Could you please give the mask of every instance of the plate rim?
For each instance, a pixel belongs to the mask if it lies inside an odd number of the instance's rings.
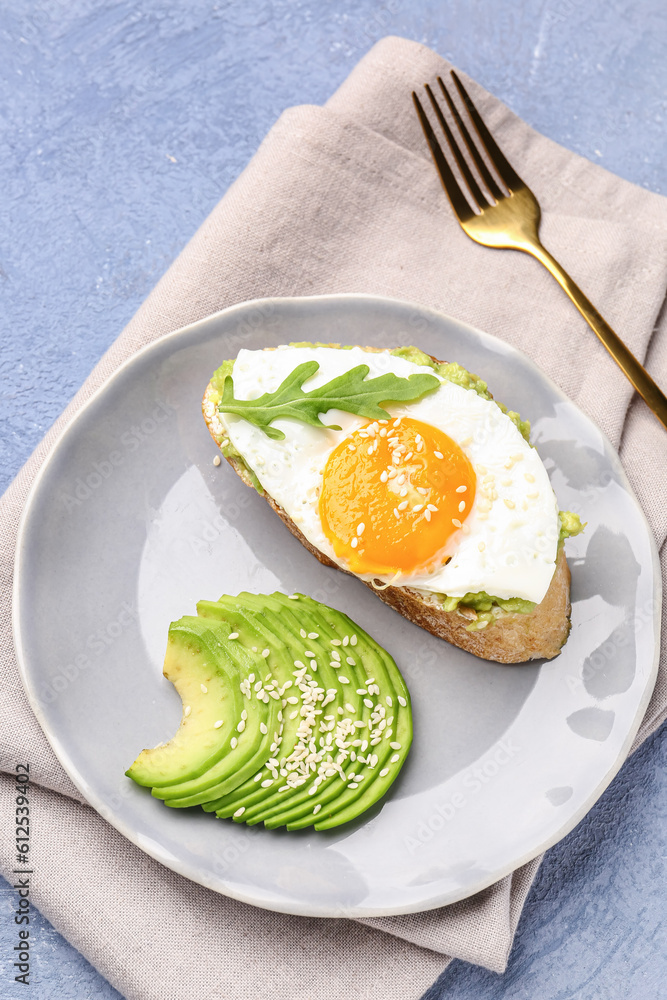
[[[193,882],[233,899],[271,911],[309,917],[341,919],[396,916],[426,912],[469,898],[499,881],[536,858],[569,834],[593,807],[624,764],[644,717],[656,683],[660,656],[662,577],[658,549],[650,526],[615,449],[604,432],[524,351],[447,313],[409,300],[367,293],[344,292],[302,296],[271,296],[256,298],[237,303],[160,336],[125,358],[80,406],[60,432],[36,474],[28,492],[17,529],[12,596],[12,628],[19,675],[31,709],[63,769],[88,804],[107,822],[133,844],[156,861]],[[228,886],[224,878],[208,879],[194,876],[193,867],[170,854],[153,841],[146,845],[129,824],[113,814],[79,773],[58,738],[51,733],[30,678],[28,659],[22,643],[20,589],[24,568],[23,561],[31,514],[43,480],[61,448],[91,407],[111,384],[148,353],[163,348],[167,342],[184,338],[222,317],[270,305],[298,305],[302,303],[334,303],[341,300],[377,303],[384,307],[408,308],[439,321],[445,320],[474,335],[507,357],[517,356],[541,379],[546,381],[559,400],[575,410],[577,415],[593,427],[600,436],[606,458],[611,462],[622,486],[633,502],[647,535],[651,557],[654,597],[657,608],[652,614],[654,646],[653,662],[633,720],[614,762],[578,809],[561,824],[556,832],[470,887],[421,903],[398,908],[356,906],[349,908],[275,901]]]

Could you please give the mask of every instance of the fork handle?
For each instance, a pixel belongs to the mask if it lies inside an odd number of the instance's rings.
[[[535,244],[531,243],[524,249],[541,262],[558,282],[602,343],[617,363],[636,390],[667,430],[667,397],[636,358],[563,268],[539,242]]]

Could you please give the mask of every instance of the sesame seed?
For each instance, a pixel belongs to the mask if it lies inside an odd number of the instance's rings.
[[[239,633],[235,632],[233,632],[229,634],[228,639],[231,640],[237,639],[239,637]]]
[[[390,763],[396,763],[398,762],[400,758],[400,754],[394,754],[390,759]]]
[[[439,459],[443,459],[443,453],[442,453],[439,451],[434,451],[434,453],[435,457]]]
[[[379,776],[383,777],[387,775],[389,772],[389,768],[384,768],[379,772]]]
[[[454,518],[452,519],[452,523],[456,528],[460,528],[462,527],[462,523],[458,519]]]
[[[399,705],[403,707],[406,707],[407,703],[405,698],[404,697],[399,695],[398,698]]]
[[[221,462],[221,458],[220,455],[216,455],[213,459],[213,462],[214,466],[220,466]]]
[[[208,688],[202,683],[200,686],[202,693],[206,694],[208,692]]]
[[[261,782],[261,787],[265,788],[270,787],[273,783],[273,779],[269,778]]]
[[[358,787],[358,783],[356,782],[348,782],[347,788],[355,789]]]
[[[369,708],[373,708],[373,703],[371,699],[365,697],[364,701],[364,705]]]
[[[191,706],[186,706],[184,709],[183,714],[186,718],[190,715],[191,711]]]
[[[508,509],[514,509],[515,505],[514,501],[504,498],[504,503]]]
[[[233,813],[233,817],[236,818],[242,816],[245,811],[245,807],[241,806]]]
[[[260,731],[263,735],[267,735],[268,731],[267,727],[264,722],[260,723]]]
[[[394,750],[400,750],[402,745],[398,742],[390,742],[390,748]]]
[[[321,803],[318,803],[313,809],[313,814],[316,815],[321,809],[322,808]]]
[[[295,594],[291,594],[293,595],[288,595],[288,599],[294,600],[298,600],[299,599],[299,595]]]
[[[232,749],[235,749],[238,744],[238,741],[236,737],[232,737],[231,742],[230,740],[230,745]]]

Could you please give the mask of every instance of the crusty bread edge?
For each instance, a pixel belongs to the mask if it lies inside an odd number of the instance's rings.
[[[470,622],[463,611],[445,612],[435,596],[430,599],[420,592],[409,587],[376,588],[371,581],[365,583],[383,601],[407,619],[438,637],[481,658],[507,664],[525,662],[537,658],[551,659],[559,654],[570,632],[570,574],[563,548],[558,555],[556,569],[545,598],[530,615],[510,613],[502,614],[486,629],[469,632],[465,629]],[[280,505],[260,487],[259,492],[296,538],[323,564],[337,569],[341,568],[309,542]],[[221,443],[220,425],[216,426],[217,409],[211,397],[216,391],[209,382],[202,401],[202,411],[209,431],[219,447]],[[234,456],[226,459],[247,486],[256,489],[244,463]]]

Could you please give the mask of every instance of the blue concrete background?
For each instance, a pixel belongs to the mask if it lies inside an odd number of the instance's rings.
[[[667,8],[663,0],[345,0],[335,2],[187,0],[38,0],[21,4],[0,0],[0,489],[4,488],[162,273],[242,169],[281,110],[296,103],[323,103],[368,48],[384,34],[399,34],[428,44],[479,80],[540,131],[634,182],[666,193],[665,136]],[[508,971],[501,977],[456,961],[427,996],[467,1000],[557,1000],[561,998],[650,1000],[667,995],[663,921],[667,750],[658,733],[628,764],[584,822],[549,854],[526,906]],[[120,997],[43,918],[37,918],[34,996],[47,1000]],[[0,995],[25,996],[10,987],[13,895],[7,886],[0,897]]]

